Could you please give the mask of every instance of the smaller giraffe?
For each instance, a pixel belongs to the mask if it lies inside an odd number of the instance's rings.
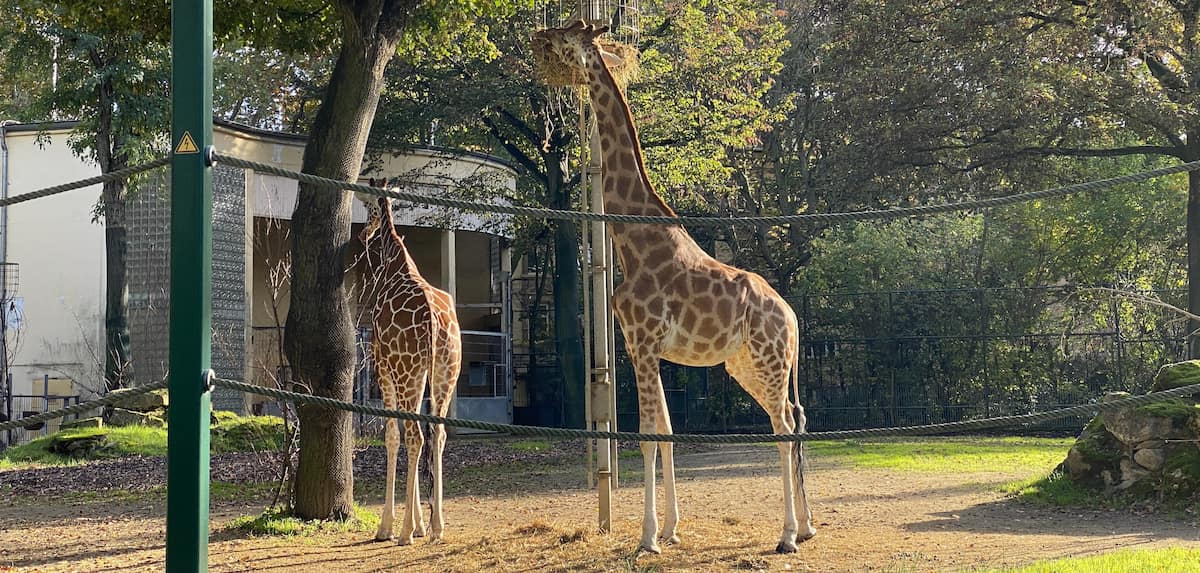
[[[364,287],[365,301],[372,302],[373,356],[376,380],[380,388],[385,408],[414,412],[420,411],[427,384],[430,392],[430,414],[445,417],[461,369],[461,335],[454,302],[449,294],[434,287],[423,278],[393,224],[389,198],[358,194],[368,211],[368,220],[358,237],[364,243],[367,268]],[[401,545],[412,544],[414,536],[425,536],[425,529],[420,504],[418,469],[425,440],[418,422],[404,421],[404,438],[408,458],[405,514],[397,542]],[[444,425],[431,425],[430,463],[432,476],[430,508],[431,542],[440,542],[444,531],[442,472],[442,459],[446,436]],[[387,472],[384,508],[376,540],[391,540],[394,517],[395,478],[400,437],[397,419],[389,418],[386,423]],[[386,178],[378,186],[388,187]]]

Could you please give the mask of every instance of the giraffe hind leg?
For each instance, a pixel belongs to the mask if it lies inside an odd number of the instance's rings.
[[[769,415],[774,434],[791,434],[795,425],[787,394],[787,372],[773,374],[774,369],[761,367],[754,358],[748,348],[727,361],[726,369]],[[799,529],[795,506],[795,496],[797,489],[795,482],[797,475],[793,457],[793,443],[781,441],[778,445],[783,482],[784,519],[782,535],[776,549],[776,553],[791,553],[797,550],[797,534]]]
[[[419,526],[423,529],[419,508],[419,486],[418,479],[419,465],[424,439],[418,423],[411,421],[405,421],[405,443],[408,463],[405,512],[401,532],[397,539],[398,544],[403,545],[411,544]]]
[[[389,418],[385,424],[385,448],[387,453],[386,470],[385,500],[381,515],[380,524],[375,537],[377,541],[391,540],[394,520],[395,506],[395,484],[400,440],[397,420]]]

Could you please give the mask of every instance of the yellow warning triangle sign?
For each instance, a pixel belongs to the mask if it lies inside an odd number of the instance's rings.
[[[188,131],[185,131],[174,151],[175,154],[187,154],[198,153],[199,149],[194,140]]]

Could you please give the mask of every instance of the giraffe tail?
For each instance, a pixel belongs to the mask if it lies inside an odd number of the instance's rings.
[[[793,406],[795,418],[794,433],[804,433],[806,429],[806,418],[800,400],[799,375],[800,348],[797,348],[792,360],[790,376],[792,389]],[[804,478],[803,473],[805,460],[804,455],[804,444],[800,441],[795,441],[792,450],[795,475],[795,486],[799,495],[804,495]]]

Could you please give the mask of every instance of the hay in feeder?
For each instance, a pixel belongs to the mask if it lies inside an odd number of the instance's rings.
[[[535,68],[539,76],[550,86],[564,86],[587,85],[587,78],[576,66],[564,61],[556,54],[548,50],[540,48],[535,40],[532,52],[535,60]],[[638,51],[635,47],[621,43],[609,38],[598,38],[597,42],[603,50],[618,56],[621,60],[620,64],[610,69],[617,84],[623,88],[636,78],[639,69],[638,60]]]

